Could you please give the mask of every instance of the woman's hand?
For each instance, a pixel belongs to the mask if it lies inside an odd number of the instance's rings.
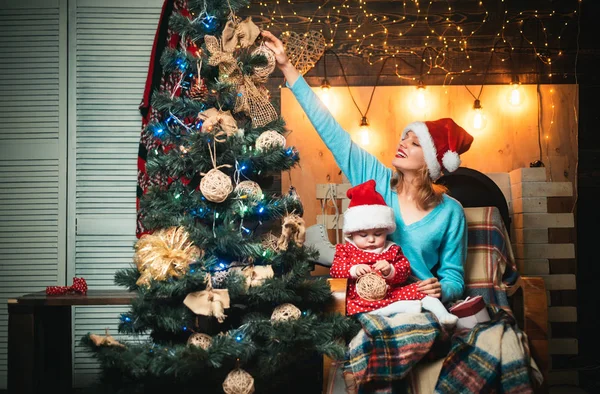
[[[286,54],[284,46],[281,40],[280,40],[274,35],[270,31],[263,30],[261,33],[263,40],[264,44],[274,53],[277,65],[281,68],[289,63],[289,59]]]
[[[431,278],[417,282],[417,290],[420,292],[436,298],[441,298],[441,284],[435,276]]]
[[[391,264],[386,260],[378,260],[372,267],[373,271],[380,271],[382,275],[387,277],[390,274],[391,270]]]
[[[356,276],[359,277],[363,276],[371,272],[372,272],[372,270],[370,266],[365,264],[360,264],[356,266]]]
[[[261,31],[261,36],[262,34],[264,44],[274,53],[277,66],[282,72],[289,85],[292,86],[300,76],[300,72],[292,65],[285,51],[285,48],[282,42],[269,31]]]

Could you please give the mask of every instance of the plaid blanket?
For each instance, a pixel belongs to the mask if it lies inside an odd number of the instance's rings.
[[[349,344],[347,368],[353,373],[359,386],[359,393],[392,393],[392,382],[405,378],[413,366],[425,357],[432,359],[446,357],[437,388],[438,392],[531,392],[531,375],[537,383],[541,375],[530,355],[526,336],[517,326],[512,316],[506,292],[509,287],[517,284],[519,277],[507,231],[497,208],[493,207],[479,208],[465,208],[468,225],[468,250],[465,268],[465,296],[481,295],[487,303],[492,321],[478,326],[470,331],[455,332],[451,337],[445,333],[433,315],[427,312],[415,315],[399,314],[387,318],[365,314],[358,316],[363,328]],[[447,353],[439,354],[445,348]]]
[[[436,388],[435,393],[504,393],[508,394],[517,393],[533,393],[533,386],[539,386],[542,381],[542,376],[537,366],[532,360],[529,354],[526,335],[517,327],[513,318],[500,309],[490,322],[478,324],[473,330],[463,330],[455,334],[452,339],[452,347],[444,362]]]
[[[353,339],[349,346],[347,368],[353,373],[358,385],[358,393],[390,394],[395,392],[394,382],[405,378],[414,366],[423,359],[445,358],[436,387],[436,393],[533,393],[532,387],[541,384],[541,373],[531,358],[528,348],[526,335],[517,327],[513,317],[498,308],[490,322],[479,324],[472,330],[458,330],[451,336],[446,333],[431,313],[409,314],[401,313],[388,317],[366,314],[361,314],[358,318],[364,328]]]
[[[502,220],[499,210],[495,207],[483,207],[479,208],[464,208],[468,226],[468,245],[467,260],[465,264],[465,297],[481,295],[489,306],[502,309],[511,314],[506,291],[510,287],[518,283],[519,276],[512,249],[508,232]]]
[[[393,381],[402,379],[408,374],[413,366],[427,355],[437,342],[443,341],[444,335],[441,326],[433,314],[427,312],[415,314],[401,313],[386,317],[368,314],[361,314],[357,316],[363,328],[350,342],[348,350],[348,368],[352,371],[359,387],[359,393],[391,393],[391,386]]]

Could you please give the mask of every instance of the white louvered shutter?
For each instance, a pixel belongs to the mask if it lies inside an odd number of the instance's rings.
[[[91,289],[115,289],[114,276],[116,270],[131,267],[135,237],[137,170],[137,158],[141,124],[141,117],[138,109],[143,93],[151,50],[162,6],[162,0],[75,0],[69,8],[71,76],[75,86],[70,92],[72,114],[70,131],[75,133],[75,209],[76,229],[74,240],[75,275],[85,277]],[[86,386],[97,377],[100,370],[94,358],[84,349],[79,346],[79,341],[88,331],[103,334],[106,326],[117,339],[118,315],[130,308],[111,306],[107,307],[75,307],[74,334],[74,387]]]
[[[60,0],[3,0],[0,9],[0,384],[0,390],[7,388],[7,338],[8,326],[7,299],[42,290],[49,285],[65,285],[66,198],[66,12],[61,13]]]

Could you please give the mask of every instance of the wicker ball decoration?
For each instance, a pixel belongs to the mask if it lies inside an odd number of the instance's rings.
[[[359,296],[364,299],[368,301],[375,301],[380,300],[384,298],[387,292],[387,284],[384,278],[379,275],[375,273],[368,273],[357,280],[356,286],[356,290]]]
[[[187,344],[191,346],[199,347],[205,350],[206,350],[211,346],[212,342],[212,337],[206,334],[202,333],[193,333],[188,339]]]
[[[300,309],[293,305],[294,304],[287,303],[279,305],[275,308],[273,312],[271,317],[271,321],[276,322],[294,320],[298,319],[301,315]]]
[[[228,195],[233,191],[233,187],[231,178],[220,170],[213,168],[203,177],[200,183],[200,189],[205,198],[212,202],[219,203],[225,201]]]
[[[228,394],[251,394],[255,392],[254,384],[254,380],[252,376],[247,372],[242,369],[237,368],[231,371],[227,376],[224,381],[222,386],[225,393]]]
[[[255,49],[252,53],[252,55],[263,55],[267,60],[267,64],[264,66],[259,66],[254,68],[253,80],[264,84],[275,69],[276,61],[274,53],[269,48],[264,45],[261,45]]]
[[[235,188],[235,192],[240,196],[246,195],[251,196],[259,199],[262,195],[262,190],[258,183],[253,181],[247,180],[239,183]]]
[[[273,130],[267,130],[258,137],[256,141],[256,148],[260,150],[265,150],[274,147],[284,147],[286,144],[286,140],[284,136],[277,132]]]

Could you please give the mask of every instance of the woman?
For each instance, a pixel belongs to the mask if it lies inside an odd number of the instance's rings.
[[[266,46],[274,52],[278,68],[283,72],[287,84],[352,185],[357,185],[373,178],[376,182],[378,191],[395,213],[397,228],[391,236],[392,241],[400,245],[412,268],[413,273],[419,280],[418,291],[440,299],[445,303],[459,299],[464,291],[464,265],[467,248],[467,225],[463,209],[460,203],[447,195],[445,189],[433,183],[441,174],[442,167],[449,171],[455,171],[461,163],[458,155],[468,150],[473,139],[468,133],[450,119],[442,119],[431,122],[413,122],[404,129],[395,155],[391,163],[395,171],[386,167],[373,156],[352,142],[349,134],[343,130],[288,59],[282,42],[270,32],[263,30],[262,35]]]

